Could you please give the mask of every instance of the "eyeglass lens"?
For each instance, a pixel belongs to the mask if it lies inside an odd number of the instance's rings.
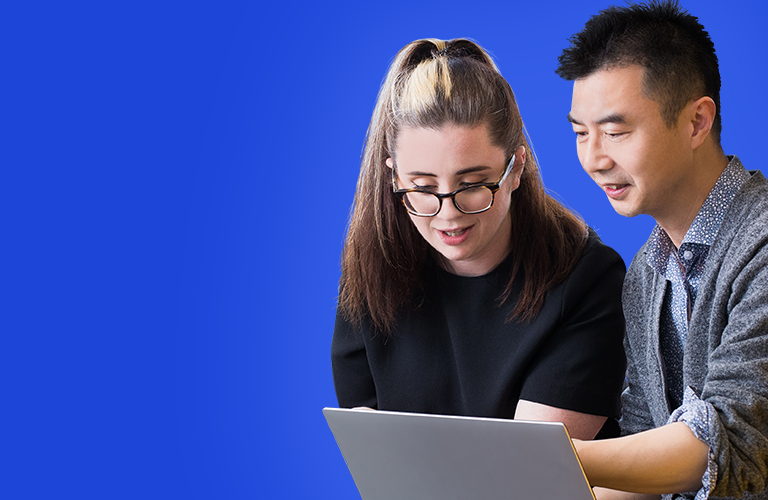
[[[462,212],[470,213],[483,211],[488,209],[492,205],[493,199],[493,193],[489,188],[482,186],[477,186],[461,191],[454,196],[455,203]],[[410,211],[420,215],[434,215],[440,210],[440,200],[435,194],[423,192],[408,192],[403,197],[406,206]]]

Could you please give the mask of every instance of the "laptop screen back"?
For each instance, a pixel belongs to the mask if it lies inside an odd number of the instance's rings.
[[[501,499],[542,500],[560,499],[579,500],[595,500],[563,423],[556,423],[359,410],[324,408],[324,414],[363,500],[497,500]]]

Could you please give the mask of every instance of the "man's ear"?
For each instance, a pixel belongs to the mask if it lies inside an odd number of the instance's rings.
[[[691,148],[695,149],[699,147],[709,135],[713,125],[717,110],[716,105],[712,98],[705,96],[696,100],[689,104],[690,113],[689,115],[692,125]]]

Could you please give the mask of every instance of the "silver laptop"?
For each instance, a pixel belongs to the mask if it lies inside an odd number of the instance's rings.
[[[594,500],[593,494],[563,423],[538,422],[378,411],[324,408],[324,414],[363,500],[550,500],[555,499]]]

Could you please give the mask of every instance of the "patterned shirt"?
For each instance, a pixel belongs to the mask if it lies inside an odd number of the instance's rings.
[[[659,333],[661,353],[665,368],[665,381],[670,408],[675,409],[668,422],[684,421],[701,441],[709,444],[708,413],[716,410],[707,403],[701,401],[691,388],[684,388],[682,379],[684,346],[688,335],[688,326],[701,279],[706,265],[708,255],[726,212],[738,191],[750,176],[737,157],[733,156],[706,199],[677,250],[666,232],[658,225],[653,229],[645,255],[648,265],[667,280],[667,289],[662,307]],[[717,473],[713,454],[710,447],[709,467],[702,480],[703,487],[697,494],[696,500],[707,498],[715,484]]]

